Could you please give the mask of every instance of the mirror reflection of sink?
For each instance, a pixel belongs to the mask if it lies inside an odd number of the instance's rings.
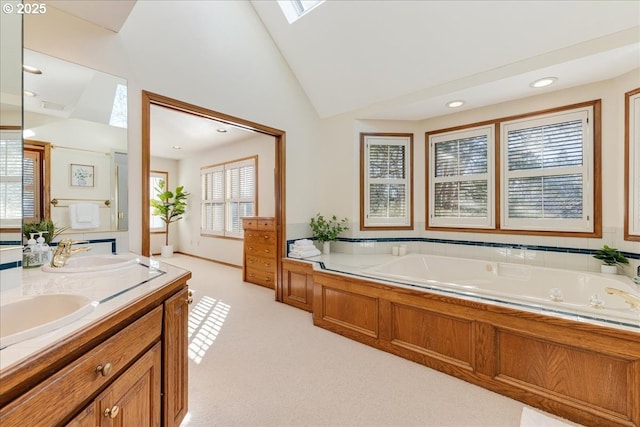
[[[110,255],[102,255],[80,256],[72,257],[67,260],[65,266],[61,267],[53,267],[48,264],[43,266],[42,270],[46,272],[57,273],[76,273],[111,270],[122,268],[137,264],[139,260],[137,257],[130,254]]]
[[[81,295],[61,294],[46,294],[44,295],[26,296],[3,299],[0,305],[0,349],[19,342],[38,336],[66,325],[81,318],[91,312],[99,304]]]

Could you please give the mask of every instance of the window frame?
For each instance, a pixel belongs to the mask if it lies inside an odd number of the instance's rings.
[[[433,227],[429,226],[429,214],[431,207],[427,206],[425,215],[426,215],[425,229],[429,230],[482,233],[549,236],[602,238],[602,191],[601,168],[601,99],[589,101],[495,119],[439,130],[425,132],[425,141],[428,141],[429,135],[467,128],[489,125],[495,125],[495,207],[495,228],[471,228],[459,226]],[[593,185],[589,191],[583,193],[585,197],[590,194],[592,202],[592,230],[587,231],[524,229],[511,229],[503,227],[502,207],[502,200],[504,196],[502,182],[502,132],[500,124],[504,122],[519,120],[550,114],[557,114],[576,109],[591,108],[593,112],[589,126],[593,138],[590,150],[591,161],[590,170]],[[425,167],[426,171],[425,180],[430,176],[429,162],[426,158]],[[430,183],[426,182],[426,189]],[[426,150],[425,156],[429,156]]]
[[[154,178],[157,179],[164,180],[165,184],[165,189],[169,189],[169,171],[150,170],[149,179],[149,189],[150,199],[156,198],[156,194],[153,188]],[[161,217],[152,215],[153,207],[150,206],[149,217],[149,230],[151,234],[166,234],[166,227],[163,221],[159,219]],[[158,220],[161,225],[162,226],[154,227],[154,218],[158,218]]]
[[[360,133],[360,231],[385,230],[414,230],[414,216],[413,211],[414,207],[413,194],[413,145],[414,137],[413,133]],[[368,216],[370,203],[368,190],[370,185],[369,170],[369,152],[366,144],[373,142],[379,144],[375,140],[383,141],[387,140],[393,144],[389,145],[404,145],[406,150],[405,163],[405,173],[404,184],[406,187],[406,205],[405,209],[406,213],[402,220],[390,221],[369,221]]]
[[[233,239],[240,240],[244,239],[244,231],[242,227],[242,216],[238,216],[239,231],[235,232],[227,230],[229,218],[228,213],[230,203],[242,203],[242,198],[235,199],[227,197],[227,171],[240,168],[250,164],[253,168],[253,181],[254,185],[252,202],[254,212],[252,216],[258,216],[258,155],[246,157],[216,164],[204,166],[200,168],[201,183],[201,205],[200,235],[204,237],[212,237]],[[205,190],[203,184],[204,175],[208,173],[215,173],[220,171],[222,175],[222,198],[218,199],[205,199]],[[205,207],[209,204],[222,204],[222,231],[204,227],[206,218]],[[249,200],[245,197],[244,202]]]
[[[640,125],[640,88],[635,89],[625,93],[625,136],[624,159],[624,239],[628,241],[640,241]]]
[[[426,186],[425,184],[427,207],[427,229],[461,228],[484,229],[496,230],[496,213],[494,208],[496,196],[495,177],[495,156],[496,134],[495,123],[479,125],[468,126],[435,132],[425,133],[426,149]],[[440,178],[435,176],[436,168],[435,148],[437,144],[482,135],[487,135],[487,172],[482,174],[464,175],[456,175],[451,178]],[[487,182],[487,216],[483,218],[463,217],[436,217],[435,212],[435,185],[440,182],[448,182],[476,181],[484,178]]]
[[[593,155],[594,137],[591,124],[594,120],[594,109],[591,105],[578,108],[561,110],[545,114],[537,114],[512,120],[504,120],[500,122],[501,146],[501,196],[500,213],[502,220],[501,228],[507,230],[553,232],[566,232],[589,233],[593,232],[594,203],[595,197],[587,197],[593,193],[594,181]],[[544,168],[509,171],[507,134],[510,127],[524,129],[554,124],[565,123],[581,119],[583,132],[582,139],[582,165],[551,168]],[[543,177],[569,175],[582,175],[582,219],[558,219],[530,218],[522,219],[509,217],[509,200],[508,195],[510,178]]]

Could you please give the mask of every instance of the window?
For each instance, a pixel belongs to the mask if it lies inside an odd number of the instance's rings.
[[[109,123],[112,126],[123,128],[127,128],[127,119],[128,115],[127,108],[127,86],[122,84],[117,84]]]
[[[169,189],[168,172],[160,171],[150,171],[150,198],[155,199],[159,193],[157,190],[159,182],[164,181],[165,185],[165,189]],[[153,207],[150,207],[150,232],[166,232],[166,226],[159,215],[153,215]]]
[[[362,133],[361,141],[361,229],[380,229],[384,228],[401,229],[413,229],[412,173],[413,141],[413,134],[368,134]]]
[[[428,226],[433,227],[495,228],[494,201],[494,125],[480,127],[428,135],[428,201],[429,205]]]
[[[4,228],[20,227],[22,222],[22,161],[23,157],[22,148],[22,139],[20,131],[14,131],[2,130],[0,140],[0,219]]]
[[[593,232],[593,133],[590,126],[593,122],[593,107],[589,106],[550,114],[526,117],[518,120],[506,121],[501,124],[502,174],[502,228],[516,230],[559,231],[566,232]]]
[[[257,211],[256,195],[257,191],[256,172],[257,156],[249,158],[201,168],[202,190],[202,197],[201,234],[243,238],[242,218],[246,216],[254,216]]]
[[[625,240],[640,241],[640,87],[638,89],[625,93],[626,126],[625,139],[625,176],[627,180],[625,188],[625,200],[627,208],[625,212]]]
[[[324,2],[326,0],[279,0],[278,3],[289,23],[291,24],[316,7]]]

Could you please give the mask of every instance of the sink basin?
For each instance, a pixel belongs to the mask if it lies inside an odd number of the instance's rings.
[[[43,271],[55,273],[75,273],[99,271],[118,269],[137,264],[139,260],[138,258],[129,254],[115,255],[109,254],[107,255],[79,256],[69,258],[64,267],[53,267],[48,264],[42,267]]]
[[[19,342],[38,336],[66,325],[89,313],[99,304],[81,295],[61,294],[47,294],[43,295],[27,296],[3,299],[0,309],[0,349]]]

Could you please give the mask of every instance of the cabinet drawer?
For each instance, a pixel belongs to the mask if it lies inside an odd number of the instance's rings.
[[[267,258],[252,256],[247,256],[245,261],[247,270],[248,269],[267,271],[273,272],[276,267],[275,259],[271,258]]]
[[[271,288],[274,288],[275,280],[275,273],[266,271],[260,269],[246,268],[246,281]]]
[[[53,375],[33,389],[11,402],[0,410],[0,425],[22,425],[26,419],[33,425],[57,425],[68,415],[69,408],[76,408],[84,403],[106,384],[112,381],[146,349],[160,338],[162,329],[162,307],[158,307],[101,344],[93,350]]]
[[[276,240],[275,232],[271,231],[249,230],[245,230],[244,236],[245,244],[250,243],[261,243],[270,245],[275,247]]]
[[[247,242],[245,244],[245,252],[247,256],[254,256],[272,259],[275,259],[276,255],[275,251],[275,247],[272,245],[262,244]]]
[[[276,225],[275,218],[271,217],[250,217],[248,218],[243,218],[243,229],[248,230],[248,229],[257,230],[265,230],[276,231]]]

